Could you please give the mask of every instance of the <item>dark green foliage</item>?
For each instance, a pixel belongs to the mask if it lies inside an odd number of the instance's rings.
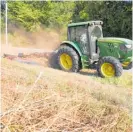
[[[74,2],[60,1],[11,1],[9,2],[8,3],[8,23],[12,23],[21,26],[26,28],[24,29],[31,31],[35,31],[38,27],[42,26],[52,28],[60,29],[66,27],[69,22],[70,24],[70,21],[77,22],[91,20],[101,20],[104,22],[103,29],[104,36],[111,36],[128,38],[132,39],[132,2],[130,1],[72,1]],[[4,18],[3,20],[4,15],[2,15],[2,25]],[[3,24],[2,27],[4,27]]]
[[[37,9],[32,6],[33,5],[27,2],[18,1],[16,2],[8,2],[8,10],[9,8],[8,17],[8,21],[15,23],[16,23],[23,26],[28,30],[33,30],[37,28],[37,27],[40,23],[39,19],[41,15],[41,12]]]
[[[0,20],[1,27],[1,31],[4,31],[5,25],[4,26],[5,20],[5,16],[4,18],[5,12],[5,1],[0,1],[1,5],[1,22]]]
[[[112,36],[117,37],[132,38],[132,2],[130,1],[94,1],[84,1],[82,2],[75,2],[76,4],[75,8],[75,12],[73,16],[73,20],[74,22],[90,20],[101,20],[104,22],[103,29],[104,36]]]

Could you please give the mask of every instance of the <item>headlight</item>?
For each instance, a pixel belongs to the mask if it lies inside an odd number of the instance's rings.
[[[126,48],[131,49],[132,45],[131,47],[131,44],[126,44],[126,46],[125,44]]]
[[[127,51],[127,47],[123,44],[120,45],[120,50],[123,51]]]
[[[131,44],[121,44],[120,46],[120,50],[123,51],[127,52],[127,51],[131,50],[132,46]]]

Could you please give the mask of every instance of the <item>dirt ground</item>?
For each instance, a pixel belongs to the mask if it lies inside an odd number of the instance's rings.
[[[15,47],[3,45],[1,47],[1,55],[6,54],[14,55],[18,55],[20,53],[26,54],[26,55],[34,53],[48,53],[46,52],[50,53],[54,51],[53,50],[47,49],[41,49],[27,48],[19,48],[21,47],[17,48],[19,47]]]

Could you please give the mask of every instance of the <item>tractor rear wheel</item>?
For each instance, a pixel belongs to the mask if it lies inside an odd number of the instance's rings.
[[[99,60],[97,69],[98,73],[98,75],[104,78],[107,77],[116,77],[114,76],[118,77],[122,75],[123,68],[122,67],[121,63],[116,58],[108,56],[109,57],[104,57]]]
[[[78,72],[80,69],[80,59],[78,55],[74,49],[68,46],[64,45],[62,45],[59,49],[57,55],[57,62],[59,66],[60,69],[65,71],[72,72]]]

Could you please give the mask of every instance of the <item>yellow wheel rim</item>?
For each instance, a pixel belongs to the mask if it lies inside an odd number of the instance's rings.
[[[115,67],[110,63],[103,63],[101,67],[101,70],[102,74],[106,77],[111,77],[115,76]]]
[[[123,67],[127,67],[130,63],[131,62],[123,62],[122,65]]]
[[[72,67],[72,60],[71,56],[66,53],[64,53],[60,55],[60,63],[62,67],[66,70],[70,70]]]

